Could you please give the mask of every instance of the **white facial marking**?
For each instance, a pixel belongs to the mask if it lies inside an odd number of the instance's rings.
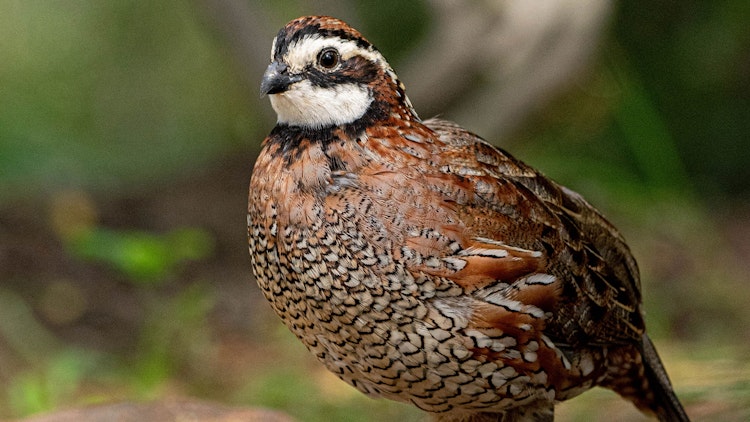
[[[282,60],[288,65],[291,72],[296,73],[304,70],[306,66],[315,62],[319,53],[325,48],[335,48],[339,53],[342,60],[347,60],[354,56],[359,55],[370,61],[377,62],[385,62],[383,56],[378,52],[361,48],[356,42],[335,37],[333,38],[325,38],[318,35],[312,35],[301,39],[289,45],[287,52]]]
[[[278,115],[278,123],[315,128],[352,123],[364,115],[373,100],[367,87],[353,83],[335,84],[326,88],[315,86],[306,79],[291,85],[287,91],[269,96],[272,106]],[[292,74],[303,72],[310,65],[316,65],[318,55],[324,48],[334,48],[339,52],[340,60],[345,61],[357,55],[374,62],[385,63],[384,59],[379,52],[361,48],[356,42],[335,38],[325,38],[314,35],[302,39],[290,45],[282,59]]]
[[[325,88],[313,85],[307,79],[290,86],[288,90],[282,93],[269,95],[271,104],[278,116],[277,123],[315,128],[352,123],[364,115],[373,99],[366,87],[351,83],[339,84]]]

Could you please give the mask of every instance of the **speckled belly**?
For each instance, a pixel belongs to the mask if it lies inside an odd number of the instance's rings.
[[[343,247],[340,235],[312,231],[280,233],[280,247],[261,236],[251,237],[251,254],[257,281],[276,312],[290,329],[329,370],[366,394],[411,402],[428,411],[441,412],[455,408],[496,409],[511,407],[538,400],[554,400],[554,389],[548,388],[545,372],[523,373],[502,360],[490,359],[488,353],[476,354],[475,349],[495,351],[494,356],[506,356],[511,360],[535,359],[535,344],[525,344],[523,350],[516,349],[516,339],[497,330],[493,333],[465,329],[475,300],[458,286],[448,280],[422,275],[415,276],[356,234],[344,234],[347,247]]]

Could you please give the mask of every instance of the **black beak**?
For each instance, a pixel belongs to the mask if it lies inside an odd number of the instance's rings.
[[[299,75],[290,75],[286,64],[276,61],[274,61],[269,65],[264,74],[260,88],[260,96],[262,97],[268,94],[277,94],[285,91],[294,83],[299,82],[303,78]]]

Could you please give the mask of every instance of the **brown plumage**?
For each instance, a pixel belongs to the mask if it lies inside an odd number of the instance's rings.
[[[582,197],[453,123],[434,119],[422,121],[414,111],[398,78],[379,52],[353,28],[331,17],[302,17],[285,25],[274,40],[272,59],[260,88],[269,95],[280,120],[264,142],[251,178],[248,211],[248,235],[254,273],[265,296],[288,327],[328,369],[366,394],[412,403],[441,420],[553,420],[553,405],[597,385],[610,388],[663,421],[688,420],[673,391],[658,357],[644,330],[638,268],[623,238],[611,224]]]

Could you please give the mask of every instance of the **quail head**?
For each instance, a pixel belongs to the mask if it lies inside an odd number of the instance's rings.
[[[612,389],[644,411],[667,421],[688,421],[644,326],[638,268],[621,234],[595,209],[580,196],[456,124],[438,119],[420,120],[405,93],[405,88],[379,51],[356,30],[332,17],[311,16],[295,19],[282,28],[273,41],[271,61],[262,79],[261,93],[268,96],[279,120],[264,142],[251,177],[248,210],[248,237],[253,271],[263,293],[285,324],[329,370],[367,395],[411,403],[442,421],[553,420],[554,403],[567,400],[597,385]]]

